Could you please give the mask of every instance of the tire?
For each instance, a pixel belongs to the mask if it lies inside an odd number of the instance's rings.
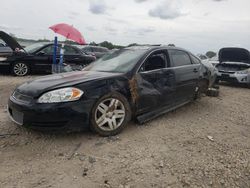
[[[21,62],[16,62],[12,67],[12,74],[16,76],[25,76],[29,74],[30,73],[30,69],[27,63]]]
[[[209,90],[208,88],[207,94],[206,92],[207,96],[214,97],[218,97],[219,95],[219,90],[218,89],[210,88]]]
[[[129,104],[126,98],[122,95],[118,93],[114,92],[106,95],[99,99],[94,106],[91,113],[91,124],[90,126],[91,130],[95,132],[101,136],[112,136],[116,135],[121,132],[126,125],[131,119],[131,109]]]
[[[201,98],[201,96],[200,87],[196,87],[196,89],[193,100],[197,100]]]
[[[195,100],[200,99],[202,96],[202,94],[205,94],[208,89],[209,81],[205,79],[203,79],[199,81],[197,86],[195,90],[194,99]]]

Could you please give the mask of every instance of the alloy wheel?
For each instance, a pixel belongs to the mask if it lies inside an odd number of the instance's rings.
[[[122,124],[124,120],[126,115],[126,111],[123,103],[119,100],[115,98],[108,98],[110,99],[106,99],[100,102],[95,111],[95,121],[97,125],[101,130],[106,131],[113,131],[120,127]]]
[[[27,74],[28,72],[28,66],[26,64],[22,63],[16,63],[14,66],[13,72],[14,70],[15,75],[19,76],[23,76]]]

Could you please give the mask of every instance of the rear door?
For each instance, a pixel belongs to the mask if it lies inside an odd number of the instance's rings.
[[[158,50],[151,54],[144,62],[140,68],[136,76],[137,80],[138,90],[139,95],[138,99],[137,110],[140,113],[145,113],[164,106],[169,106],[173,105],[173,93],[174,91],[173,74],[170,70],[163,70],[168,67],[169,61],[166,51],[162,50]]]
[[[195,92],[198,82],[199,76],[200,64],[196,64],[192,63],[189,53],[185,51],[181,50],[171,49],[172,50],[168,50],[170,58],[172,70],[174,71],[176,86],[175,101],[176,105],[186,102],[190,100],[194,97]]]

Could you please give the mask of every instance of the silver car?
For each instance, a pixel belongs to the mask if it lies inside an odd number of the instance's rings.
[[[247,84],[250,88],[250,53],[248,50],[241,48],[222,48],[219,52],[219,63],[215,66],[218,70],[217,75],[217,80],[220,81],[225,81],[233,83],[238,83]]]

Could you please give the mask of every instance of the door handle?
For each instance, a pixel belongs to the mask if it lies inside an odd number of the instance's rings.
[[[196,73],[199,71],[195,68],[194,70],[193,68],[193,72]]]

